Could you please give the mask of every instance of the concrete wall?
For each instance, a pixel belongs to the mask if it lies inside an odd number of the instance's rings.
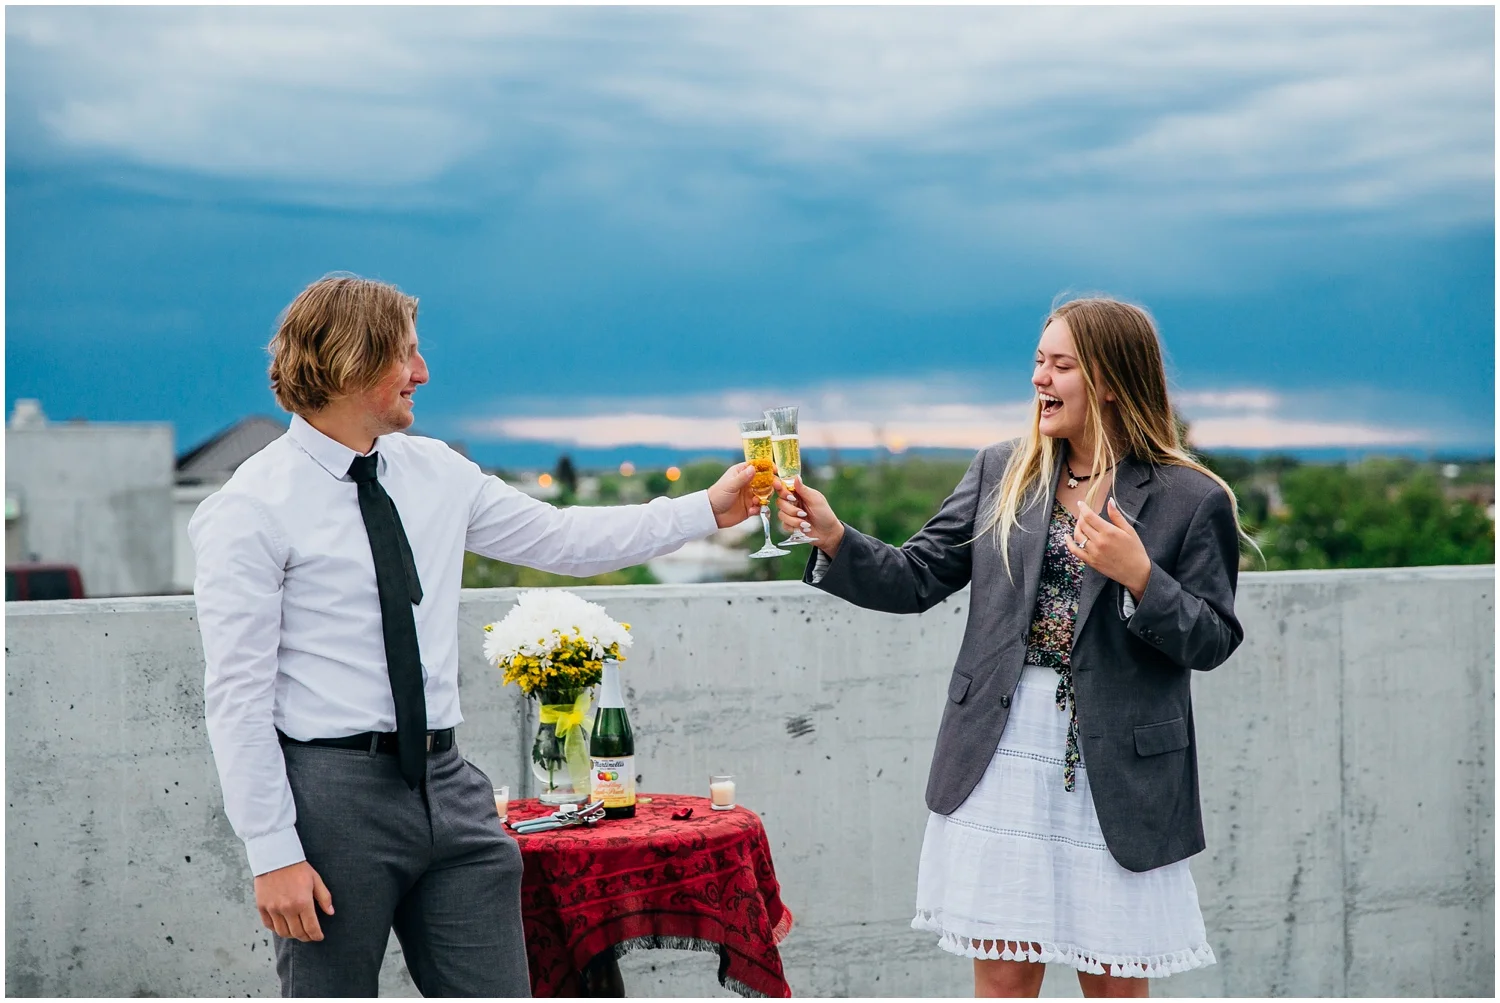
[[[1494,568],[1475,568],[1245,575],[1239,602],[1249,639],[1228,665],[1195,681],[1208,847],[1192,864],[1218,965],[1157,984],[1156,995],[1493,995]],[[792,583],[587,590],[634,627],[638,642],[625,673],[645,790],[703,792],[709,772],[737,773],[742,801],[763,815],[795,930],[782,952],[797,995],[969,995],[970,967],[909,928],[923,820],[922,789],[968,594],[917,618],[865,613]],[[225,822],[201,721],[201,654],[190,598],[7,605],[6,987],[8,995],[275,995],[268,935],[258,924],[242,849]],[[461,611],[464,752],[499,782],[529,785],[527,710],[480,661],[480,625],[504,614],[512,592],[466,592]],[[642,951],[621,963],[634,994],[719,995],[712,956]],[[382,985],[388,994],[412,994],[393,948]],[[1067,970],[1048,972],[1048,993],[1078,994]]]
[[[80,569],[86,596],[151,595],[169,591],[173,571],[172,490],[174,475],[173,430],[168,424],[105,424],[79,423],[6,430],[6,490],[20,500],[19,551],[40,561],[76,564]]]

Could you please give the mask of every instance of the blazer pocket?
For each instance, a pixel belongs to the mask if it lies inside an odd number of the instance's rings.
[[[1134,728],[1134,737],[1136,749],[1139,756],[1144,757],[1159,755],[1187,748],[1190,744],[1187,724],[1185,718],[1179,717],[1168,721],[1154,724],[1138,726]]]
[[[948,694],[950,701],[961,704],[965,699],[971,683],[971,677],[955,671],[951,676]]]

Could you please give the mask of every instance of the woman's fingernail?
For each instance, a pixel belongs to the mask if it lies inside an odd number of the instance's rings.
[[[798,509],[797,514],[800,518],[805,518],[807,514],[805,511],[799,510]]]
[[[800,523],[801,530],[808,531],[812,528],[809,522],[804,521]]]

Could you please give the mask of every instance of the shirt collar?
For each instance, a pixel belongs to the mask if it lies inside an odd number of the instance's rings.
[[[348,480],[348,471],[355,457],[361,455],[347,446],[325,435],[300,416],[294,414],[290,422],[289,433],[295,443],[337,479]],[[388,468],[388,459],[382,452],[377,465],[377,477],[383,476]],[[376,438],[372,451],[379,451],[386,437]]]

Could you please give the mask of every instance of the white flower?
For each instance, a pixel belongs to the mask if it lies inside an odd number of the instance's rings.
[[[484,656],[491,664],[502,666],[518,655],[545,658],[552,653],[561,634],[579,636],[591,642],[594,658],[601,658],[612,643],[618,644],[621,654],[633,644],[629,630],[608,615],[602,606],[586,601],[567,590],[525,590],[519,594],[516,605],[499,621],[487,626],[484,641]]]

